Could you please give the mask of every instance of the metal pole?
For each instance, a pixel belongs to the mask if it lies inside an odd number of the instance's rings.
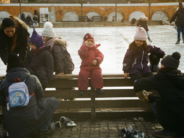
[[[151,0],[149,0],[149,21],[151,17],[150,16],[150,12],[151,4]]]
[[[83,8],[82,10],[83,6],[82,8],[83,3],[81,1],[81,16],[83,16]]]
[[[18,1],[20,5],[20,20],[21,18],[21,1],[19,0]]]
[[[115,21],[117,21],[117,0],[116,0],[115,9]]]

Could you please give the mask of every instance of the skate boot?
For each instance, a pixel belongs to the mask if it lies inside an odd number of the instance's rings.
[[[149,38],[151,37],[148,37],[149,42],[151,42],[153,41]]]
[[[179,44],[180,43],[180,39],[179,38],[175,44]]]

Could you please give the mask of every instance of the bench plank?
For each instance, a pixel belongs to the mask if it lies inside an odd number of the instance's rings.
[[[150,103],[146,103],[142,102],[139,100],[97,100],[96,103],[96,108],[131,108],[129,109],[134,108],[151,108],[151,104]],[[60,106],[59,104],[58,109],[87,109],[91,108],[91,101],[61,101]]]
[[[82,96],[79,96],[79,91],[75,90],[63,90],[59,91],[59,90],[57,91],[45,91],[45,93],[44,97],[53,97],[53,96],[59,99],[64,98],[91,98],[91,92],[90,90],[86,91],[85,92],[84,96],[80,97]],[[96,93],[96,98],[101,98],[116,97],[137,97],[133,89],[121,89],[123,90],[111,89],[112,90],[107,89],[109,90],[104,90],[105,94],[101,95],[97,95]]]
[[[55,80],[51,82],[50,81],[47,87],[48,88],[66,88],[77,87],[77,79],[62,79],[58,80]],[[104,87],[110,87],[125,86],[133,86],[133,82],[129,79],[115,78],[106,78],[102,81],[104,82]]]

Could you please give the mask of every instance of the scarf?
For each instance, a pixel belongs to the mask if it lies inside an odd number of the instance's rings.
[[[38,49],[32,49],[31,51],[32,55],[37,55],[40,51],[46,47],[46,45],[44,45]]]
[[[53,37],[52,39],[48,40],[49,41],[45,43],[46,46],[50,46],[50,51],[52,51],[52,47],[53,49],[55,39],[59,39],[59,37]]]

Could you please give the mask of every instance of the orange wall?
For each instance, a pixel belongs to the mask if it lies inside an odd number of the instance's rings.
[[[118,12],[120,12],[123,16],[125,20],[127,20],[132,12],[136,11],[140,11],[144,13],[148,18],[149,14],[149,6],[118,6]],[[93,6],[95,7],[89,6],[90,7],[84,6],[83,9],[83,15],[85,15],[89,12],[94,11],[98,13],[102,16],[108,16],[110,13],[115,11],[115,6]],[[63,16],[66,12],[71,11],[76,12],[80,17],[81,13],[81,7],[79,6],[64,6],[66,7],[60,6],[54,6],[55,10],[55,13],[58,21],[62,21],[63,17]],[[151,16],[157,11],[163,11],[167,13],[169,18],[170,19],[176,10],[178,6],[176,5],[173,5],[169,6],[151,6],[150,14]],[[19,14],[19,6],[0,6],[0,11],[6,11],[10,13],[10,14],[14,16],[18,16]],[[49,11],[51,11],[51,6],[22,6],[22,11],[28,11],[32,13],[33,15],[35,9],[39,11],[39,8],[49,8]]]
[[[1,3],[10,3],[10,0],[1,0]]]

